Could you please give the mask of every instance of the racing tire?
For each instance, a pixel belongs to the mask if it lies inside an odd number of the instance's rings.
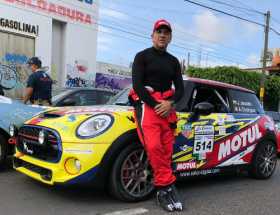
[[[110,178],[110,193],[116,198],[123,201],[130,202],[135,202],[139,201],[144,200],[150,197],[154,190],[152,172],[146,154],[142,145],[138,142],[132,142],[122,150],[116,159],[113,165]]]
[[[6,161],[7,153],[7,146],[8,142],[7,138],[6,138],[2,135],[0,133],[0,167],[3,167]]]
[[[277,151],[276,146],[273,142],[269,141],[264,141],[266,142],[261,142],[257,147],[253,157],[252,163],[249,170],[249,175],[254,178],[257,179],[266,179],[270,178],[273,174],[275,170],[277,162]]]

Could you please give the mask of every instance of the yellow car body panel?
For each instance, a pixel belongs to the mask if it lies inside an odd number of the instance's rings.
[[[105,112],[111,115],[116,123],[113,122],[109,130],[93,138],[80,138],[76,135],[76,131],[81,123],[95,115],[101,114],[94,109],[82,107],[70,114],[66,111],[73,111],[73,108],[59,108],[48,112],[48,114],[57,112],[58,111],[65,113],[65,115],[61,114],[61,117],[53,118],[36,117],[24,123],[29,126],[35,126],[39,128],[48,128],[58,133],[60,138],[62,149],[61,157],[58,162],[47,162],[29,155],[20,153],[18,149],[15,155],[16,159],[26,162],[51,171],[52,173],[52,177],[50,181],[43,179],[40,174],[34,172],[24,167],[15,167],[16,170],[20,172],[44,183],[52,185],[56,183],[66,183],[90,171],[99,165],[106,152],[112,143],[121,135],[131,130],[136,128],[134,121],[130,119],[133,115],[133,111],[124,111],[122,107],[121,112]],[[73,158],[80,161],[81,169],[77,174],[69,174],[65,168],[65,163],[68,158]]]

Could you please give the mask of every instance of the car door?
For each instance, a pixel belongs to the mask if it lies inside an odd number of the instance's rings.
[[[176,134],[177,132],[176,140],[174,145],[173,164],[174,171],[183,176],[188,176],[188,174],[202,174],[209,173],[201,170],[214,168],[217,164],[215,154],[215,142],[226,135],[226,130],[225,119],[229,111],[230,107],[227,91],[221,88],[215,88],[211,86],[201,85],[196,85],[193,90],[186,109],[178,113],[178,120]],[[203,102],[211,103],[213,106],[212,113],[200,115],[195,113],[195,107]],[[189,172],[192,170],[199,170],[197,171]]]
[[[240,165],[249,164],[251,159],[253,155],[254,150],[258,141],[262,136],[262,128],[260,127],[262,118],[263,110],[255,94],[250,92],[233,89],[228,89],[228,93],[230,98],[231,112],[227,114],[224,120],[226,131],[226,135],[221,137],[217,142],[213,155],[216,159],[216,163],[218,167],[227,167],[236,165]],[[266,125],[268,129],[274,130],[274,126],[266,121]]]

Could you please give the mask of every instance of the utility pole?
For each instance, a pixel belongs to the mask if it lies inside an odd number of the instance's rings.
[[[187,64],[187,68],[189,68],[190,64],[190,52],[188,52]]]
[[[265,32],[264,49],[263,53],[263,57],[262,61],[263,61],[262,69],[262,73],[260,85],[260,100],[263,107],[264,104],[264,97],[265,91],[264,84],[265,86],[265,81],[266,69],[265,71],[266,65],[267,56],[268,46],[269,29],[270,15],[270,11],[266,11],[268,12],[265,14],[266,19],[266,23],[264,31]]]
[[[199,68],[201,65],[202,49],[200,44],[200,46],[198,56],[198,61],[197,64]]]
[[[208,51],[206,55],[205,66],[208,67]]]

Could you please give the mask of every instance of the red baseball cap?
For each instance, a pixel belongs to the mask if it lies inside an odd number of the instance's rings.
[[[169,32],[172,32],[172,29],[170,23],[164,19],[159,19],[161,20],[157,20],[154,25],[153,32],[160,28],[160,27],[164,27],[163,26],[167,28],[167,29],[171,31]]]

